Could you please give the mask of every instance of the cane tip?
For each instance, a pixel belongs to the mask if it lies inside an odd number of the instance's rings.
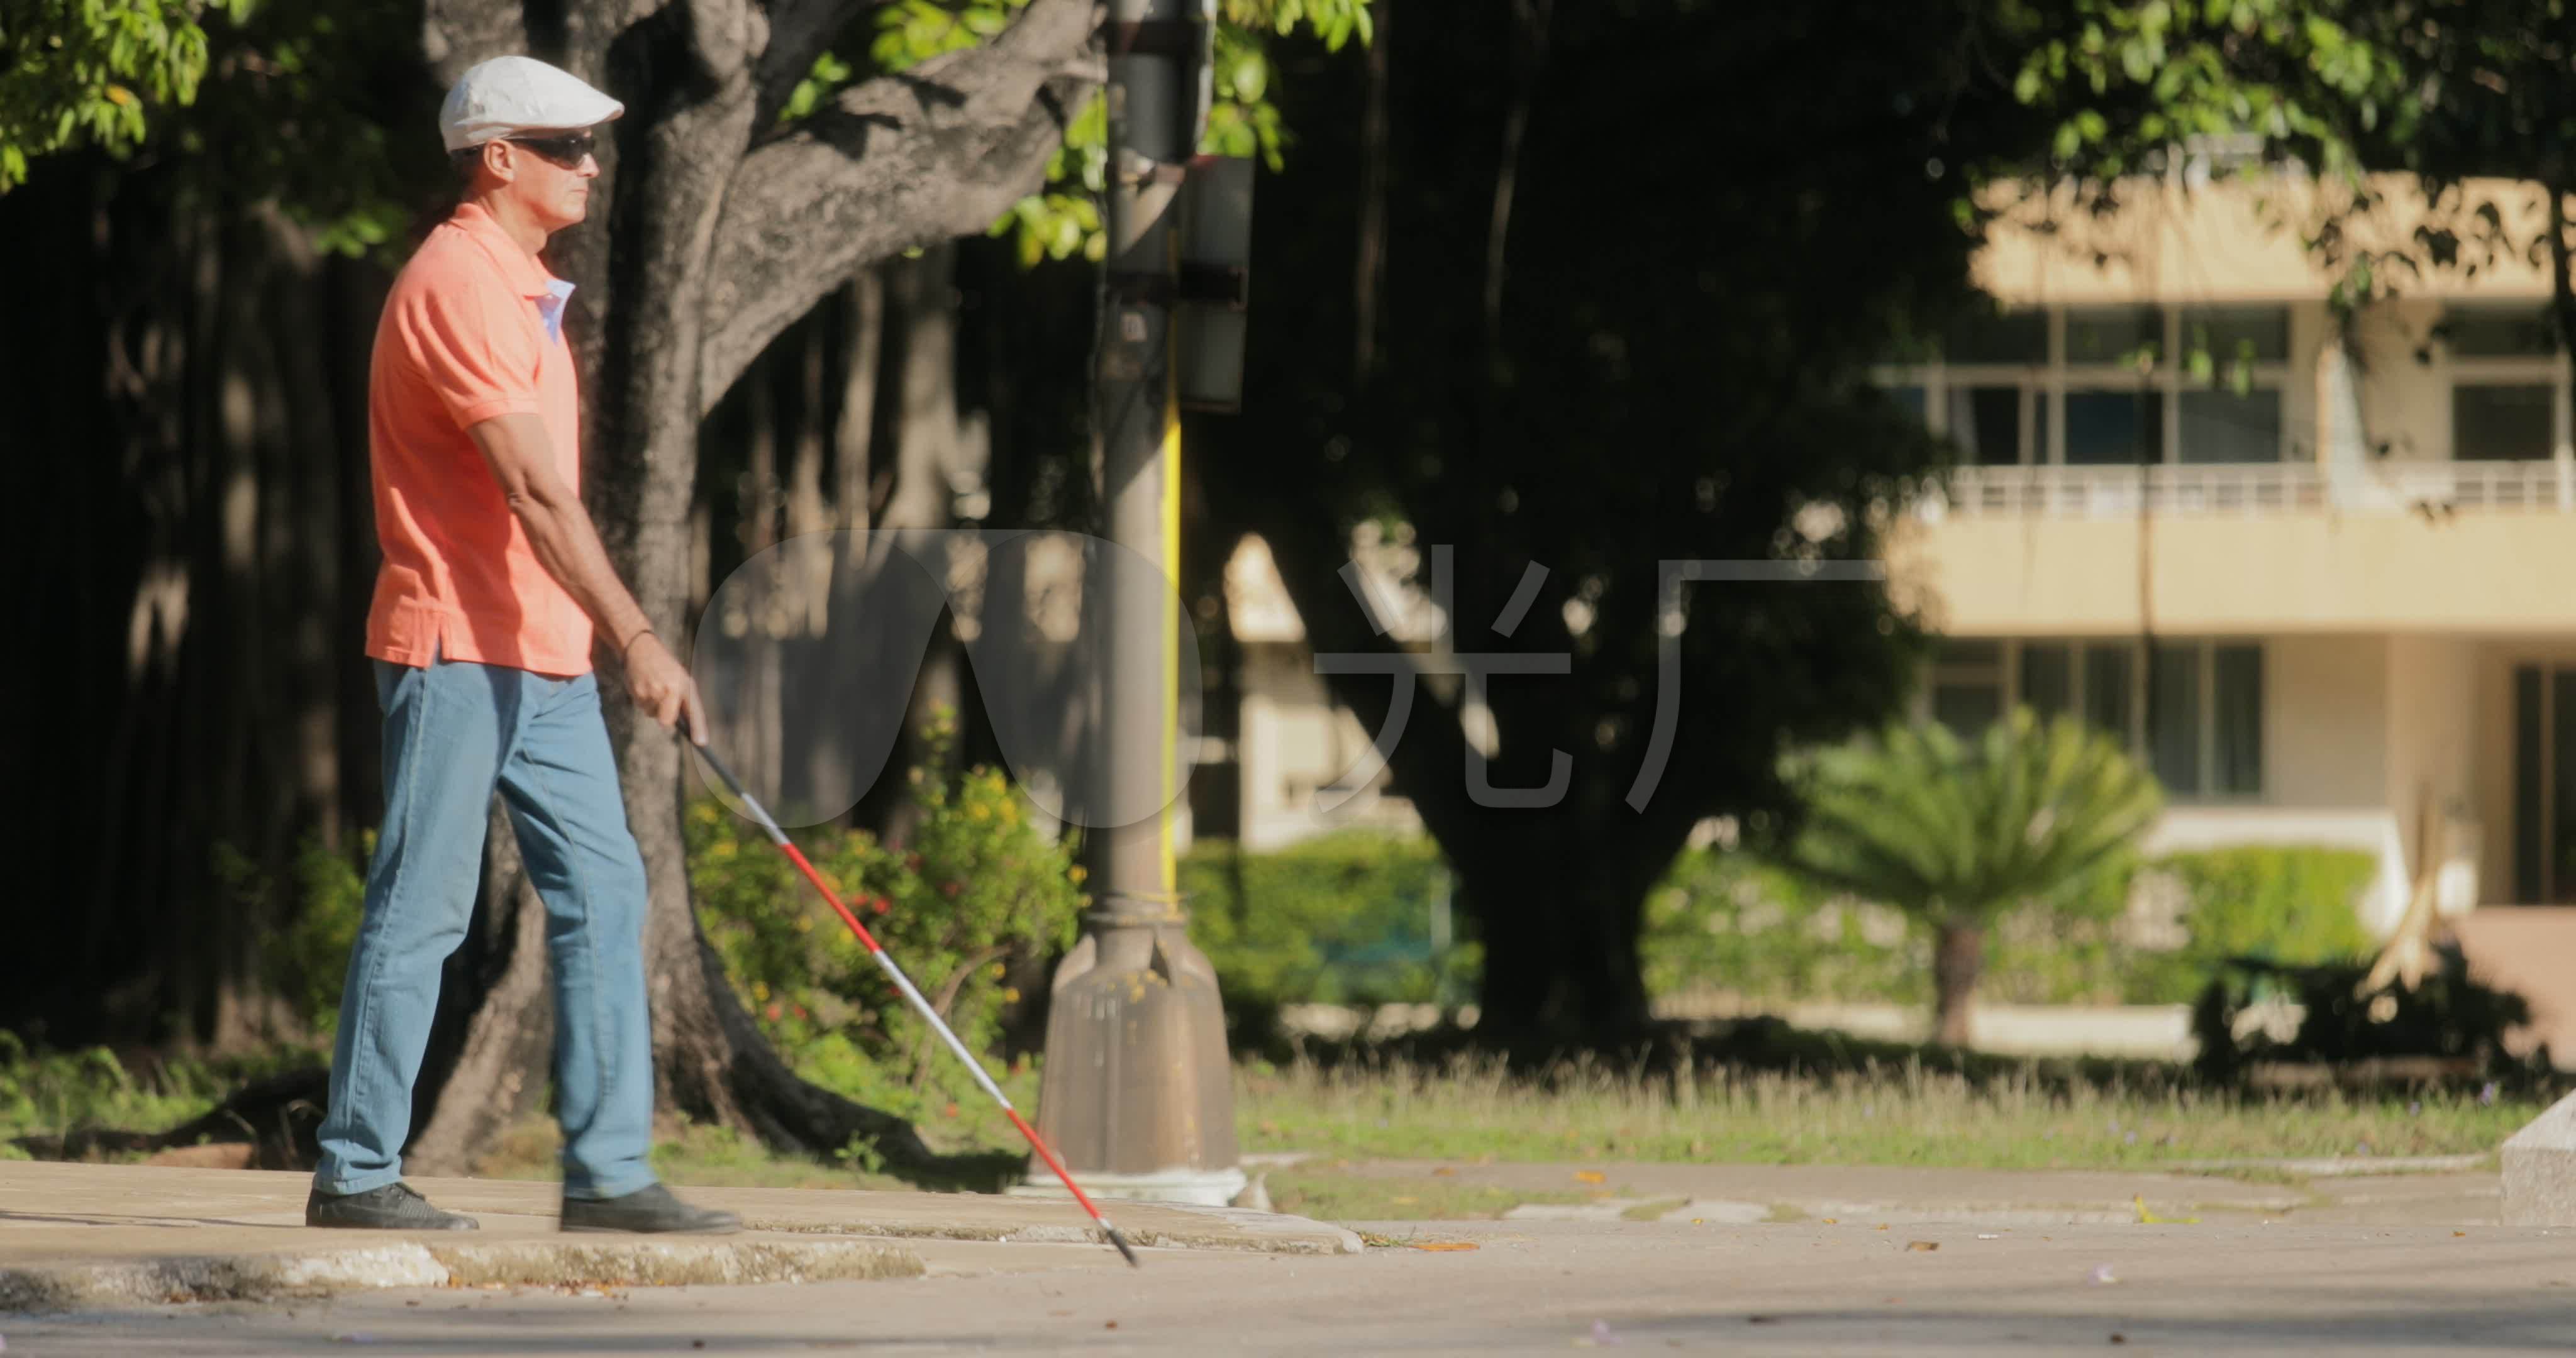
[[[1141,1261],[1132,1246],[1117,1229],[1104,1223],[1104,1229],[1110,1242],[1115,1246],[1131,1267],[1141,1268]]]

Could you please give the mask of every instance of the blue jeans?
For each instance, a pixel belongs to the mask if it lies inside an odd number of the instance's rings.
[[[384,724],[385,819],[367,878],[363,922],[351,956],[339,1020],[315,1186],[332,1195],[365,1192],[397,1181],[412,1116],[412,1094],[436,1009],[443,963],[464,939],[477,890],[491,796],[500,791],[533,885],[544,903],[557,1018],[554,1075],[567,1197],[618,1197],[656,1182],[647,1160],[654,1084],[641,938],[648,891],[642,860],[630,832],[594,676],[558,679],[507,667],[440,660],[425,668],[375,663]]]

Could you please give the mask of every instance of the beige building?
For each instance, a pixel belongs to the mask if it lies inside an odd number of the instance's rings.
[[[2568,424],[2569,365],[2545,325],[2546,273],[2520,260],[2405,277],[2402,297],[2370,303],[2342,328],[2328,302],[2336,277],[2300,244],[2310,190],[2279,181],[2132,189],[2120,214],[2100,220],[2037,201],[2011,212],[1977,262],[1978,281],[2004,308],[1921,362],[1883,368],[1878,379],[1959,445],[1965,462],[1945,489],[1898,513],[1889,553],[1896,590],[1950,641],[1923,690],[1926,714],[1970,723],[2017,703],[2078,712],[2128,735],[2171,790],[2155,848],[2253,843],[2342,844],[2374,854],[2382,871],[2361,912],[2376,930],[2394,925],[2421,865],[2424,817],[2438,820],[2440,906],[2455,915],[2482,904],[2576,902],[2576,468]],[[1404,824],[1410,810],[1384,794],[1364,730],[1329,703],[1264,548],[1254,540],[1229,565],[1228,586],[1245,655],[1236,757],[1243,838],[1266,847],[1358,816]],[[2422,214],[2403,201],[2351,233],[2356,246],[2407,239]],[[1437,633],[1437,615],[1414,600],[1407,615],[1419,641]],[[1356,770],[1361,790],[1336,813],[1320,809]]]
[[[1958,444],[1965,464],[1946,489],[1902,514],[1889,549],[1897,589],[1950,641],[1924,697],[1931,714],[1967,722],[2014,703],[2079,712],[2130,737],[2166,785],[2173,806],[2155,835],[2164,848],[2262,842],[2341,844],[2374,852],[2383,867],[2362,915],[2377,930],[2394,926],[2421,865],[2424,816],[2434,815],[2440,907],[2576,901],[2576,473],[2568,425],[2569,366],[2546,325],[2547,275],[2513,259],[2476,273],[2428,271],[2339,326],[2328,300],[2335,278],[2300,244],[2304,189],[2277,183],[2144,192],[2116,218],[2033,229],[2046,207],[2018,212],[1979,261],[1979,280],[2006,308],[1926,362],[1883,369],[1879,378]],[[2400,238],[2417,217],[2400,206],[2383,229]]]
[[[1238,544],[1224,571],[1227,602],[1240,659],[1234,675],[1237,729],[1223,752],[1232,756],[1235,834],[1247,849],[1271,850],[1327,831],[1362,826],[1401,832],[1419,831],[1420,822],[1408,800],[1390,793],[1390,774],[1376,754],[1373,737],[1349,710],[1332,702],[1306,642],[1305,628],[1263,540],[1253,535]],[[1382,543],[1365,530],[1353,553],[1373,606],[1399,642],[1428,651],[1441,630],[1442,616],[1429,599],[1405,584],[1417,562],[1410,543]]]

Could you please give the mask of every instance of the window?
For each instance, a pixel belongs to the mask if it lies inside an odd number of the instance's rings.
[[[2162,311],[2152,306],[2069,310],[2066,319],[2066,361],[2070,364],[2111,364],[2128,367],[2150,366],[2161,358],[2165,341]]]
[[[1937,682],[1933,688],[1932,702],[1934,719],[1962,737],[1976,737],[1999,719],[2002,713],[2002,689],[1998,682]]]
[[[2175,461],[2188,464],[2257,463],[2282,461],[2289,451],[2284,439],[2283,392],[2290,353],[2289,315],[2285,307],[2184,308],[2177,320],[2178,344]]]
[[[2446,348],[2453,359],[2547,357],[2557,352],[2556,332],[2545,307],[2538,303],[2457,305],[2447,308],[2442,330]]]
[[[2131,698],[2131,648],[2127,643],[2097,642],[2085,644],[2082,655],[2082,710],[2088,723],[2098,730],[2114,733],[2126,744],[2132,737],[2133,709]]]
[[[2120,306],[1984,314],[1967,318],[1945,335],[1938,358],[1881,365],[1881,385],[1916,390],[1935,431],[1950,437],[1970,466],[2277,462],[2296,455],[2286,431],[2285,397],[2291,354],[2290,311],[2278,306],[2187,308]]]
[[[2047,315],[2039,311],[1988,312],[1967,317],[1953,328],[1941,346],[1946,362],[1962,365],[2045,365],[2048,361]]]
[[[2287,310],[2279,307],[2186,308],[2181,317],[2181,342],[2185,357],[2195,354],[2207,355],[2214,372],[2223,375],[2231,365],[2286,362],[2289,357],[2289,331]]]
[[[2163,460],[2163,401],[2160,393],[2149,391],[2070,391],[2065,395],[2066,463],[2073,465],[2129,465]]]
[[[2278,389],[2255,389],[2241,395],[2229,388],[2183,391],[2180,395],[2180,461],[2187,463],[2239,463],[2277,461],[2283,456],[2281,394]]]
[[[2025,642],[2021,649],[2021,677],[2020,702],[2031,707],[2044,719],[2056,717],[2073,711],[2076,682],[2073,647],[2063,643]]]
[[[2564,438],[2561,411],[2567,400],[2568,379],[2549,314],[2537,301],[2460,305],[2449,308],[2440,328],[2452,376],[2452,458],[2456,461],[2517,461],[2550,459]]]
[[[2214,790],[2223,795],[2255,795],[2261,791],[2263,656],[2260,645],[2224,645],[2213,648],[2212,665],[2214,701],[2213,716]]]
[[[2200,654],[2187,643],[2160,643],[2154,646],[2148,707],[2148,750],[2151,769],[2170,792],[2185,796],[2201,788],[2202,695],[2200,682]]]
[[[1947,436],[1958,448],[1963,462],[1970,465],[2009,466],[2045,460],[2046,377],[2049,361],[2050,323],[2047,313],[1987,311],[1961,318],[1944,337],[1937,362],[1904,372],[1892,380],[1921,381],[1934,390],[1935,431]]]
[[[2543,671],[2536,665],[2519,665],[2514,671],[2514,717],[2516,737],[2513,772],[2515,899],[2525,902],[2549,901],[2546,866],[2550,856],[2545,851],[2544,768],[2550,762],[2543,694]]]
[[[2175,800],[2256,797],[2263,791],[2264,659],[2260,643],[2157,638],[2151,648],[2132,640],[1950,640],[1931,667],[1928,715],[1964,735],[1975,735],[2015,705],[2029,706],[2043,719],[2074,712],[2092,728],[2107,733],[2144,762]]]
[[[2159,639],[2154,645],[2153,687],[2149,700],[2146,746],[2151,769],[2175,798],[2256,796],[2262,791],[2264,706],[2262,649],[2259,644]]]
[[[2459,385],[2453,389],[2453,454],[2455,460],[2546,460],[2554,454],[2556,388],[2550,384],[2509,385]]]
[[[1994,640],[1944,639],[1933,667],[1930,695],[1931,717],[1961,736],[1975,736],[2001,717],[2005,708],[2004,643]]]
[[[2070,465],[2137,465],[2165,461],[2165,399],[2153,376],[2164,350],[2164,314],[2153,306],[2069,310],[2064,316],[2064,362],[2060,374],[2064,447],[2061,461]]]
[[[2015,385],[1952,386],[1949,393],[1948,434],[1971,465],[2017,465],[2025,462],[2025,431],[2029,405],[2024,387]]]
[[[2031,640],[2018,643],[2020,684],[2016,700],[2046,717],[2069,713],[2078,714],[2089,727],[2114,735],[2124,746],[2133,743],[2131,692],[2135,646],[2128,642],[2074,642]]]
[[[2513,670],[2513,856],[2515,900],[2532,904],[2565,904],[2576,900],[2576,670],[2562,665],[2516,664]]]

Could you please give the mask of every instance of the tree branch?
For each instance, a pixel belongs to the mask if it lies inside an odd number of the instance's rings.
[[[743,75],[767,42],[765,16],[744,0],[682,0],[687,22],[691,58],[699,76],[712,86],[726,86]]]
[[[989,43],[855,86],[794,132],[755,147],[734,172],[709,266],[704,304],[707,327],[700,354],[700,412],[710,409],[764,346],[864,262],[985,229],[1020,198],[1037,189],[1068,121],[1095,83],[1064,68],[1090,44],[1095,24],[1091,0],[1033,0],[1018,22]]]
[[[529,37],[522,5],[516,0],[425,0],[422,14],[421,49],[441,88],[450,87],[471,66],[493,57],[527,51]]]
[[[1508,234],[1523,146],[1547,55],[1554,0],[1516,0],[1514,11],[1520,55],[1517,85],[1504,122],[1501,152],[1491,203],[1483,301],[1486,335],[1488,377],[1500,372],[1504,361],[1503,312]]]
[[[1009,953],[1012,945],[1004,944],[986,948],[969,957],[945,980],[932,1000],[932,1009],[944,1024],[964,984],[977,971]],[[914,1071],[911,1087],[916,1091],[923,1088],[932,1063],[931,1045],[936,1039],[936,1030],[925,1028],[917,1042],[911,1059]]]
[[[757,63],[754,78],[757,94],[756,128],[771,126],[796,86],[834,40],[863,15],[881,7],[891,0],[779,0],[769,7],[770,38]]]

